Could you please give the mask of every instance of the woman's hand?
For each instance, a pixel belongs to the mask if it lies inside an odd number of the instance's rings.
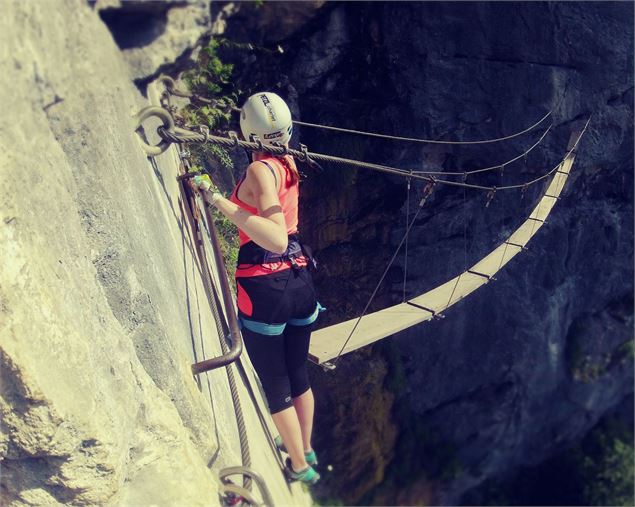
[[[213,182],[208,174],[201,175],[198,175],[190,179],[189,183],[192,189],[201,192],[204,201],[211,205],[215,205],[223,196]]]
[[[218,191],[208,174],[204,174],[202,175],[198,175],[190,179],[190,184],[193,189],[205,192],[212,191]]]

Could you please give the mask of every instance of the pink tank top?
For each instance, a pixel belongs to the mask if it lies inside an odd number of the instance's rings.
[[[288,234],[297,233],[298,219],[298,205],[299,187],[298,182],[290,185],[291,177],[289,171],[282,162],[274,157],[270,157],[259,160],[262,166],[262,170],[269,171],[269,167],[273,169],[278,189],[278,196],[284,216]],[[258,215],[258,211],[256,207],[250,206],[239,199],[237,195],[240,187],[245,177],[244,175],[238,183],[230,196],[230,200],[242,208],[254,214]],[[241,247],[252,239],[239,228],[239,241]],[[295,168],[295,162],[291,156],[286,155],[285,158],[291,166]]]

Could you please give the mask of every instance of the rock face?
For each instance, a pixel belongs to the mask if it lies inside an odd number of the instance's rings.
[[[393,421],[404,435],[417,423],[430,436],[425,448],[411,442],[412,453],[422,457],[407,470],[408,481],[376,491],[378,503],[456,503],[466,489],[522,464],[537,463],[581,437],[608,410],[633,396],[632,332],[633,320],[633,5],[625,3],[384,3],[325,5],[300,33],[280,42],[284,56],[262,56],[248,67],[249,82],[281,93],[305,121],[415,137],[441,139],[486,139],[523,130],[552,109],[554,126],[543,143],[524,160],[470,181],[496,186],[527,181],[551,169],[563,157],[573,120],[593,114],[589,129],[582,142],[564,198],[558,202],[549,222],[530,243],[530,251],[517,257],[493,282],[448,312],[446,320],[422,325],[393,338],[400,352],[389,359],[390,369],[402,373]],[[329,308],[322,321],[323,325],[359,315],[406,228],[406,182],[383,175],[326,166],[323,173],[311,172],[304,183],[301,231],[316,250],[322,268],[316,279],[322,303]],[[521,199],[518,193],[499,193],[487,209],[484,194],[438,188],[419,216],[409,239],[407,294],[416,296],[450,279],[490,251],[524,220],[543,187],[536,185]],[[301,140],[310,150],[415,169],[460,170],[504,163],[536,142],[543,129],[502,143],[471,146],[422,146],[349,136],[299,127]],[[340,380],[321,381],[322,372],[315,371],[315,382],[325,385],[317,415],[321,443],[341,470],[350,462],[336,458],[356,440],[337,438],[340,423],[373,433],[378,442],[386,430],[347,410],[333,422],[333,399],[347,399],[355,385],[359,360],[348,370],[343,359]],[[323,486],[354,504],[383,479],[369,472],[365,487],[335,474]],[[370,311],[402,301],[404,261],[402,252]],[[453,450],[431,479],[432,459],[424,450],[443,447]],[[414,183],[408,216],[415,213],[422,186]],[[399,467],[399,457],[385,469],[388,475]],[[388,462],[393,451],[381,451]],[[373,393],[371,386],[358,392]]]
[[[146,81],[153,76],[157,76],[168,67],[172,67],[177,60],[186,60],[196,47],[201,38],[209,34],[211,21],[211,0],[170,0],[159,2],[148,0],[98,0],[93,4],[100,16],[109,28],[130,67],[133,79]]]
[[[218,501],[218,470],[241,463],[235,415],[224,369],[192,378],[191,363],[220,355],[219,336],[204,293],[176,178],[176,158],[171,151],[153,161],[147,160],[134,134],[133,114],[148,103],[130,80],[129,67],[100,16],[82,1],[62,0],[55,2],[8,2],[0,26],[2,48],[0,87],[6,105],[1,132],[0,242],[4,258],[0,268],[0,408],[2,419],[0,441],[2,505],[207,505]],[[306,504],[308,496],[299,489],[289,489],[267,442],[267,432],[241,379],[238,386],[252,450],[253,469],[264,477],[277,504]]]

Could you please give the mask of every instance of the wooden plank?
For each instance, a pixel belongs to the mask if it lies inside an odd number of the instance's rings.
[[[561,194],[565,184],[568,177],[567,175],[562,173],[556,172],[545,192],[547,195],[558,196]]]
[[[475,290],[488,282],[487,278],[470,273],[465,272],[442,285],[437,287],[426,293],[410,300],[411,302],[425,307],[440,313],[450,306],[456,303]]]
[[[542,226],[543,223],[531,220],[527,220],[522,223],[520,227],[513,232],[506,241],[519,245],[526,246],[530,240]]]
[[[357,349],[396,333],[413,325],[423,322],[432,318],[432,314],[408,304],[402,303],[364,316],[343,352],[343,354]],[[309,355],[313,362],[320,364],[335,358],[358,320],[354,318],[313,332],[311,340]]]
[[[491,276],[493,276],[515,256],[522,250],[520,247],[503,243],[478,262],[470,269]],[[536,225],[540,225],[537,222]]]
[[[528,218],[537,219],[544,222],[551,211],[551,210],[556,203],[557,199],[553,197],[543,196],[538,203]]]

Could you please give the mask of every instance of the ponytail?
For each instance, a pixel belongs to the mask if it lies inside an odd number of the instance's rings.
[[[294,161],[290,156],[283,155],[275,157],[287,170],[286,172],[287,174],[285,183],[287,188],[294,185],[299,181],[299,173]]]

